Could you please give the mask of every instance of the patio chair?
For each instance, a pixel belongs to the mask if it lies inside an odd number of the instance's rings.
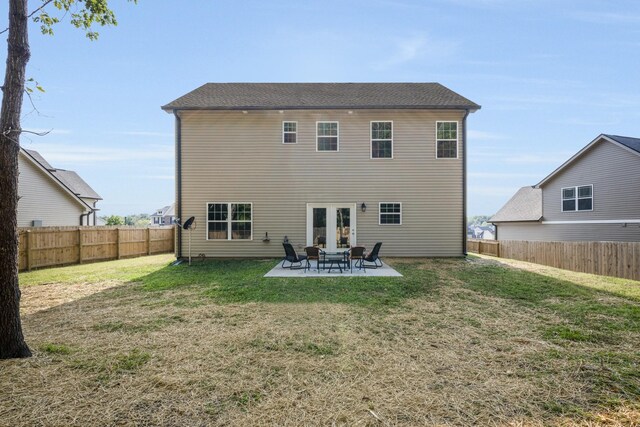
[[[353,272],[353,261],[355,260],[356,267],[363,270],[366,274],[366,268],[364,265],[363,261],[365,257],[365,248],[362,246],[353,246],[349,251],[348,256],[349,264],[351,272]]]
[[[317,246],[320,247],[326,247],[326,237],[324,236],[318,236],[317,239]]]
[[[310,261],[312,260],[316,260],[318,273],[320,273],[320,266],[319,268],[320,260],[320,249],[317,247],[313,246],[309,246],[304,248],[306,255],[306,257],[305,272],[312,267]]]
[[[282,268],[296,269],[307,268],[303,266],[303,262],[306,262],[306,255],[298,255],[295,250],[292,244],[288,243],[282,243],[285,251],[285,256],[282,262]],[[291,264],[288,266],[284,266],[287,261]],[[300,264],[296,266],[293,264]]]
[[[361,265],[367,268],[373,269],[382,267],[383,264],[378,255],[382,242],[377,242],[374,246],[373,250],[366,255],[361,261]],[[364,264],[369,263],[371,264]]]

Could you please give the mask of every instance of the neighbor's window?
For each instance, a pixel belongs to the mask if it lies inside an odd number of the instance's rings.
[[[252,203],[207,203],[207,240],[252,240]]]
[[[283,144],[293,144],[297,143],[297,122],[293,121],[283,121]]]
[[[402,207],[401,203],[392,202],[383,202],[379,204],[379,225],[401,225],[402,223],[401,214],[402,216]]]
[[[393,158],[393,140],[392,121],[383,121],[377,122],[371,121],[371,158]]]
[[[317,122],[317,151],[338,151],[338,122]]]
[[[589,211],[593,210],[593,185],[588,185],[586,186],[581,186],[562,188],[562,212],[581,211]]]
[[[437,158],[458,158],[457,147],[458,140],[457,129],[458,122],[436,122],[436,142]]]

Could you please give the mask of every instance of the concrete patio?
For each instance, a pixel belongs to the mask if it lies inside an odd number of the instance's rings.
[[[402,275],[383,261],[383,266],[376,269],[370,268],[363,270],[356,268],[354,264],[353,272],[349,269],[343,269],[342,274],[338,267],[333,267],[329,272],[328,268],[321,268],[319,273],[313,260],[311,264],[313,266],[305,272],[304,268],[296,269],[282,268],[281,260],[274,268],[264,275],[264,277],[353,277],[357,276],[362,277],[402,277]],[[286,266],[290,265],[287,261]]]

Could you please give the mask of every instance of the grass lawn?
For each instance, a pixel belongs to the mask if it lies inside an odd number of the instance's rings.
[[[196,261],[193,266],[170,266],[171,257],[166,255],[21,273],[25,335],[34,353],[34,358],[0,362],[0,426],[170,425],[175,426],[236,425],[374,425],[638,425],[640,421],[640,282],[568,272],[521,262],[475,257],[463,259],[387,259],[405,277],[263,278],[276,261]]]

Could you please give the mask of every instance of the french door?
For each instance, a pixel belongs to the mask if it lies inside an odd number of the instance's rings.
[[[356,204],[319,204],[311,203],[307,205],[307,245],[320,247],[328,251],[335,251],[348,248],[356,244]]]

